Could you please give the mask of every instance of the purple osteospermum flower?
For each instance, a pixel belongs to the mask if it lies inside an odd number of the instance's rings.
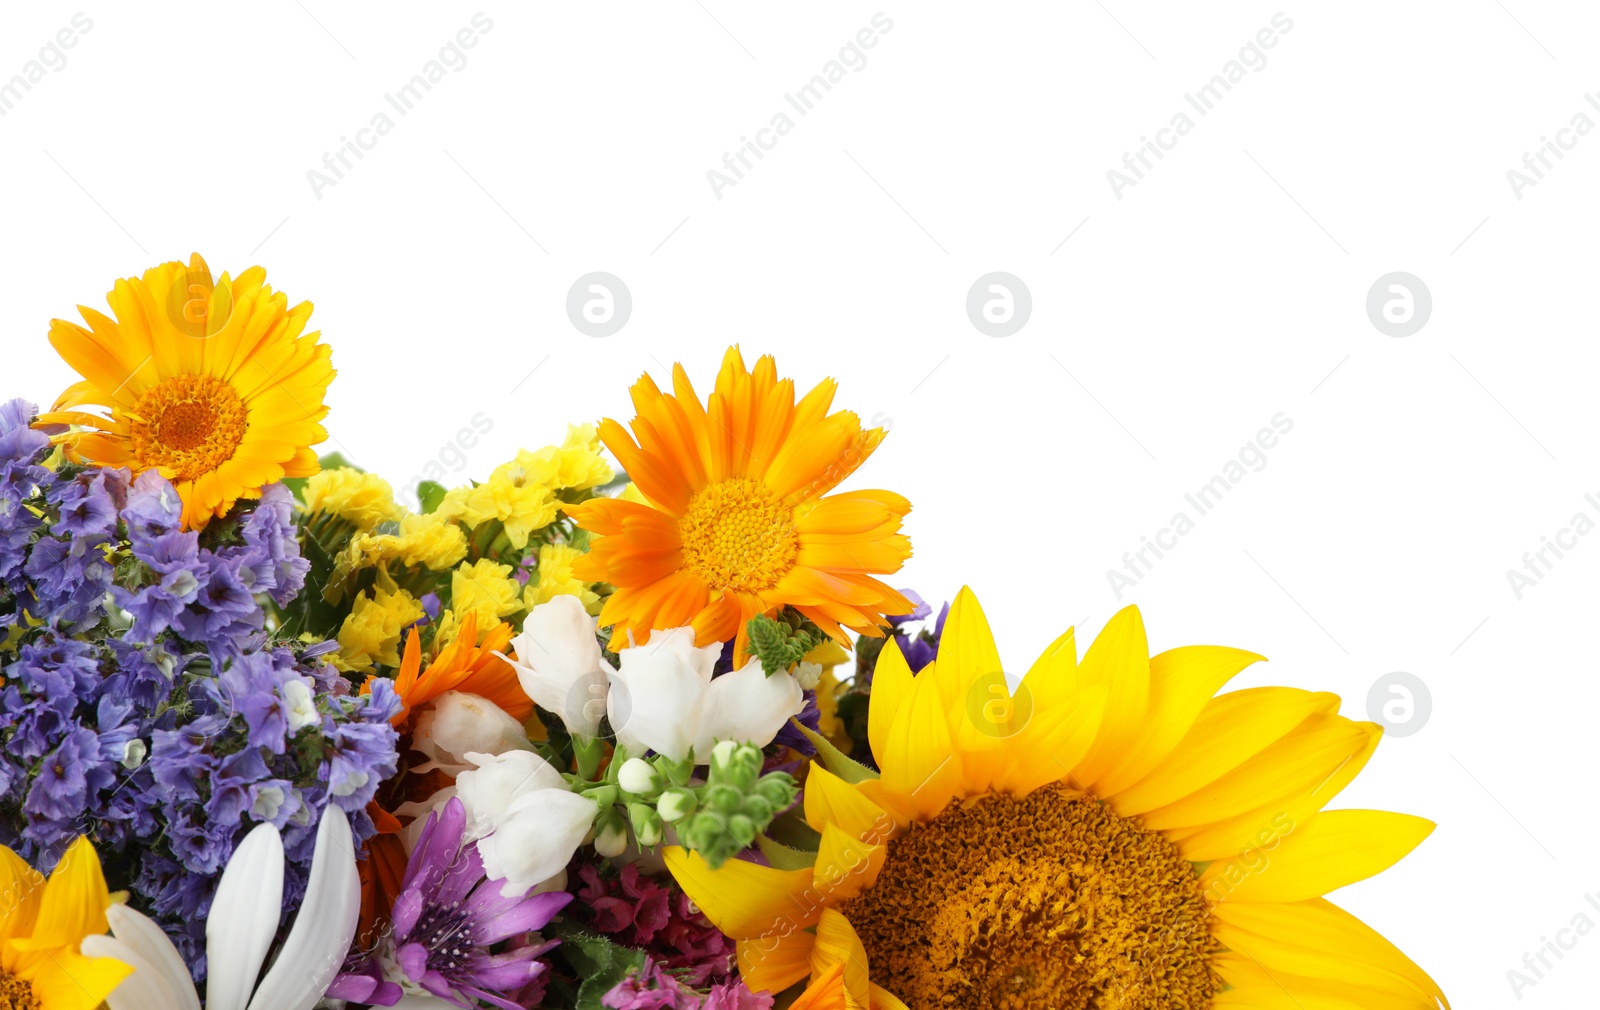
[[[407,982],[459,1007],[473,1007],[477,999],[506,1010],[521,1010],[521,1004],[503,995],[518,992],[543,974],[548,966],[538,959],[560,941],[527,944],[496,954],[489,953],[492,946],[543,928],[574,896],[566,892],[550,892],[529,896],[503,897],[500,883],[487,881],[476,845],[465,842],[466,811],[460,800],[453,797],[442,810],[431,813],[408,863],[401,890],[393,905],[393,959]],[[342,975],[329,992],[330,996],[395,1004],[400,994],[367,974]]]

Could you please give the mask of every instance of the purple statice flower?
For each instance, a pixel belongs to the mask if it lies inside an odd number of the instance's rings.
[[[309,559],[301,557],[293,515],[293,496],[284,485],[274,484],[264,489],[259,500],[246,517],[242,526],[243,547],[236,551],[245,580],[254,593],[267,593],[278,606],[285,606],[300,592],[310,565]]]
[[[529,940],[528,934],[541,930],[574,896],[558,890],[529,896],[504,897],[500,883],[487,881],[477,846],[466,839],[466,812],[461,800],[452,797],[442,810],[431,812],[413,851],[392,910],[392,963],[403,978],[388,980],[424,990],[456,1006],[471,1008],[480,1001],[505,1010],[519,1010],[524,1004],[507,997],[525,989],[549,969],[540,958],[560,941]],[[328,996],[389,1007],[400,1001],[401,985],[385,984],[372,972],[347,972],[338,977]],[[492,947],[512,940],[501,953],[491,953]]]
[[[654,959],[647,957],[644,966],[620,982],[601,998],[602,1005],[613,1010],[771,1010],[775,998],[769,993],[752,993],[742,980],[734,979],[716,985],[706,992],[700,992]]]

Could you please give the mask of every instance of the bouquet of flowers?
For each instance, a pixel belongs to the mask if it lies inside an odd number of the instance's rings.
[[[633,421],[572,424],[559,444],[522,452],[460,488],[422,482],[413,508],[381,478],[336,455],[320,457],[331,350],[259,268],[216,278],[200,256],[115,282],[107,313],[52,323],[48,339],[80,377],[44,412],[23,398],[0,403],[0,1010],[293,1010],[346,1006],[760,1010],[768,1008],[1429,1008],[1449,1004],[1422,968],[1323,894],[1386,869],[1433,828],[1401,813],[1324,809],[1374,753],[1380,728],[1340,717],[1336,696],[1283,687],[1217,692],[1258,655],[1204,645],[1150,654],[1139,611],[1118,612],[1080,657],[1070,628],[1019,678],[1006,676],[977,598],[965,588],[940,610],[882,581],[910,556],[906,498],[887,490],[838,490],[885,437],[833,403],[831,379],[800,395],[768,356],[749,367],[733,347],[704,399],[680,365],[665,390],[646,375],[632,389]]]

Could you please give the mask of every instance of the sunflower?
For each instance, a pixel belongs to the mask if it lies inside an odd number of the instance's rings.
[[[1340,716],[1337,696],[1275,686],[1215,694],[1224,683],[1260,656],[1222,647],[1184,647],[1149,657],[1141,615],[1132,607],[1116,614],[1079,663],[1070,629],[1047,649],[1013,692],[1007,686],[986,620],[969,589],[953,605],[935,661],[915,676],[892,641],[881,653],[872,684],[868,738],[882,776],[840,759],[810,768],[803,813],[821,840],[815,857],[765,844],[771,865],[735,860],[714,871],[697,854],[668,849],[667,866],[712,922],[737,941],[740,970],[751,989],[778,991],[810,978],[792,1010],[957,1006],[1191,1010],[1206,1007],[1264,1010],[1431,1010],[1447,1000],[1425,972],[1380,935],[1322,897],[1327,892],[1378,873],[1403,857],[1432,830],[1431,822],[1398,813],[1322,809],[1365,765],[1382,731]]]
[[[742,656],[748,619],[790,605],[838,640],[847,641],[842,629],[880,637],[885,615],[910,612],[910,601],[871,575],[896,572],[910,554],[909,539],[898,532],[910,503],[889,491],[865,490],[826,495],[871,455],[886,433],[880,428],[863,429],[853,411],[829,412],[836,384],[826,379],[796,403],[794,381],[778,378],[773,358],[764,356],[748,371],[736,346],[728,350],[708,402],[703,407],[681,364],[673,368],[673,392],[664,394],[647,374],[630,390],[637,414],[629,431],[611,418],[600,424],[600,438],[621,463],[645,502],[600,497],[567,509],[579,524],[596,535],[588,554],[573,564],[574,575],[587,582],[608,582],[616,588],[599,615],[601,626],[621,625],[642,644],[653,629],[693,626],[700,646],[735,638]]]
[[[84,956],[80,949],[84,938],[108,930],[107,910],[111,903],[98,855],[86,838],[79,836],[65,852],[47,881],[8,847],[0,846],[0,965],[0,1007],[22,1010],[94,1010],[134,970],[129,964],[110,958]]]
[[[52,320],[49,340],[65,361],[84,378],[63,393],[38,425],[72,425],[83,429],[56,436],[71,460],[109,466],[126,466],[136,474],[153,468],[172,481],[184,502],[184,528],[197,528],[226,513],[237,499],[257,497],[262,487],[286,477],[305,477],[318,472],[317,456],[309,447],[325,439],[323,395],[334,376],[328,347],[317,342],[318,333],[304,333],[313,306],[305,301],[289,309],[286,296],[271,289],[260,266],[214,282],[206,262],[196,253],[187,267],[174,261],[151,268],[140,278],[119,279],[107,298],[115,319],[80,305],[88,329],[64,320]],[[107,409],[109,417],[74,409],[87,404]]]

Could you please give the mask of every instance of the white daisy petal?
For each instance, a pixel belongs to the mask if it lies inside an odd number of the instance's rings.
[[[106,998],[106,1005],[112,1010],[167,1010],[180,1005],[162,971],[123,943],[109,936],[101,934],[84,937],[81,946],[82,955],[92,958],[113,958],[133,968],[132,974],[126,977]],[[192,983],[188,986],[191,999],[195,996]]]
[[[106,911],[112,935],[118,940],[161,972],[175,998],[174,1006],[179,1010],[200,1010],[200,1004],[189,969],[171,940],[155,922],[143,914],[125,905],[113,904]],[[113,1003],[113,1010],[119,1009]]]
[[[323,814],[319,827],[306,894],[282,949],[249,1004],[249,1010],[310,1010],[321,999],[343,964],[357,929],[360,906],[360,890],[353,837],[346,814],[332,805]]]
[[[280,834],[271,824],[263,824],[251,831],[235,850],[220,879],[206,926],[208,979],[207,984],[207,1010],[245,1010],[253,986],[280,924],[285,855]]]

